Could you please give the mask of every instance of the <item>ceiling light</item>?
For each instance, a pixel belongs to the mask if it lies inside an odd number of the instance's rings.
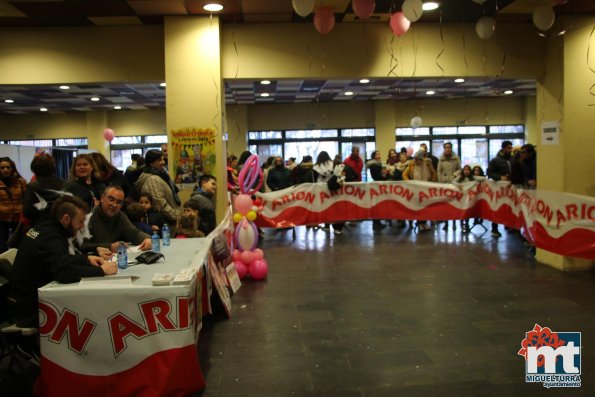
[[[434,95],[435,93],[436,92],[432,90],[428,90],[427,92],[426,90],[426,95]]]
[[[62,85],[58,87],[63,90],[67,90],[70,89],[70,86],[66,85]]]
[[[458,78],[453,81],[456,83],[461,83],[465,82],[465,79],[462,78]]]
[[[166,87],[166,83],[164,82],[163,82],[158,85],[161,87]]]
[[[217,12],[222,10],[223,8],[224,7],[220,4],[215,3],[211,3],[203,6],[203,9],[210,12]]]
[[[89,99],[92,100],[90,101],[96,102],[100,100],[100,98],[98,97],[93,97]]]
[[[347,91],[343,94],[347,96],[352,96],[354,93],[351,91]]]
[[[503,94],[508,95],[513,94],[514,91],[512,90],[507,90],[503,92],[505,93]]]
[[[271,84],[271,81],[267,80],[264,80],[260,81],[260,84],[263,85],[267,85]]]
[[[6,103],[14,103],[14,100],[10,99],[7,99],[3,101]]]
[[[269,95],[271,94],[264,92],[259,95],[262,97],[269,97]]]
[[[367,84],[371,81],[368,79],[362,79],[358,81],[360,82],[359,83],[363,84]]]
[[[46,112],[48,109],[44,107],[43,107],[41,108],[40,109],[41,112]]]
[[[113,109],[115,110],[119,110],[123,108],[120,106],[114,106]]]
[[[431,11],[436,9],[439,8],[439,3],[432,1],[428,2],[423,3],[422,8],[425,11]]]

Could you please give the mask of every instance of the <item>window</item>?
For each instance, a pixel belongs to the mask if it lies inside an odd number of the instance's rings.
[[[524,145],[524,133],[525,129],[523,125],[498,125],[494,126],[440,126],[415,129],[407,128],[396,128],[396,150],[399,151],[401,147],[412,148],[415,153],[422,143],[426,143],[434,156],[440,158],[443,152],[443,143],[450,142],[453,146],[453,150],[461,159],[461,164],[479,164],[486,171],[489,160],[496,156],[501,147],[502,141],[509,140],[513,142],[513,146]]]
[[[45,139],[47,140],[11,140],[7,141],[8,146],[9,145],[16,146],[30,146],[38,148],[48,148],[53,146],[53,140],[49,139]]]
[[[12,140],[0,141],[1,142],[9,145],[20,146],[26,146],[35,147],[38,149],[65,148],[70,149],[86,149],[88,146],[88,138],[58,138],[56,139],[49,139],[37,140],[33,139],[25,140]]]
[[[161,145],[167,143],[167,135],[147,135],[145,136],[120,136],[116,137],[111,141],[110,150],[111,148],[110,160],[113,165],[121,171],[125,171],[128,166],[132,164],[131,155],[135,154],[145,155],[147,151],[154,149],[161,150]]]
[[[339,154],[342,160],[349,155],[353,146],[360,146],[360,155],[364,161],[375,149],[375,128],[348,128],[344,129],[316,129],[273,131],[248,131],[248,145],[250,151],[259,155],[261,164],[270,156],[280,156],[286,160],[291,157],[295,157],[297,162],[301,162],[304,156],[309,155],[315,160],[320,152],[325,151],[333,158]],[[361,174],[365,181],[365,167]]]

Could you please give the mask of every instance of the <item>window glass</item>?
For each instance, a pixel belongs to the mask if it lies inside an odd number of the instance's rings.
[[[524,126],[522,125],[505,125],[503,126],[490,126],[489,128],[489,132],[493,134],[496,133],[524,133]]]
[[[501,149],[502,142],[506,140],[503,139],[491,139],[489,142],[489,160],[497,156],[498,153]],[[507,139],[512,142],[512,144],[513,148],[519,146],[519,147],[523,145],[524,143],[524,139]]]
[[[256,140],[277,139],[282,139],[282,132],[280,131],[252,131],[248,133],[250,141],[251,140]]]
[[[250,145],[249,150],[250,152],[259,156],[259,161],[261,164],[265,162],[268,157],[275,156],[283,156],[282,149],[283,151],[283,146],[280,144],[259,144],[257,145]]]
[[[56,145],[57,147],[70,146],[82,146],[87,147],[88,145],[88,139],[86,138],[67,138],[63,139],[56,139]]]
[[[132,161],[130,156],[135,153],[138,154],[143,155],[143,150],[139,148],[135,149],[129,149],[115,150],[111,150],[111,163],[117,168],[122,171],[126,171],[127,167],[131,165]]]
[[[341,132],[341,136],[344,137],[364,137],[369,136],[374,137],[375,135],[375,129],[373,128],[362,128],[360,129],[342,129]]]
[[[114,137],[112,141],[111,140],[111,145],[128,144],[132,144],[141,143],[141,136],[120,136],[118,137]]]
[[[458,127],[458,134],[465,135],[475,134],[476,135],[480,134],[482,135],[486,133],[486,127],[484,126],[460,126],[462,127]]]
[[[481,138],[475,139],[469,138],[467,139],[461,139],[461,165],[464,166],[464,165],[479,164],[485,172],[487,170],[488,158],[488,143],[487,139]]]
[[[45,140],[9,140],[8,143],[9,145],[20,146],[28,146],[41,148],[42,147],[48,147],[46,148],[52,147],[53,143],[51,139],[47,139]]]
[[[149,136],[145,136],[145,143],[167,143],[168,141],[167,135],[147,135]]]
[[[286,131],[286,139],[295,139],[316,138],[324,138],[337,137],[339,132],[335,129],[330,130],[290,130]]]
[[[435,135],[456,135],[457,133],[457,127],[433,127],[432,130],[432,134]]]
[[[314,162],[321,151],[327,151],[332,159],[338,152],[338,141],[307,141],[305,142],[286,142],[284,145],[285,152],[284,150],[285,161],[291,157],[296,157],[296,162],[300,163],[305,155],[309,155],[313,157]]]
[[[397,128],[396,131],[396,135],[399,136],[411,136],[426,135],[430,135],[430,128],[426,127],[422,127],[420,128],[415,128],[417,129],[409,128]]]
[[[429,140],[420,140],[416,141],[397,141],[396,146],[396,150],[398,154],[403,146],[404,147],[408,150],[411,148],[414,151],[411,153],[415,154],[420,148],[420,144],[425,143],[429,148],[430,142]]]

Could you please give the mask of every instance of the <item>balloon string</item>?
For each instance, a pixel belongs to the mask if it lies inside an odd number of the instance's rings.
[[[388,49],[390,56],[391,57],[389,63],[389,71],[387,75],[388,78],[392,75],[393,75],[397,76],[398,75],[394,72],[397,67],[399,62],[397,58],[396,58],[394,54],[393,45],[395,37],[396,36],[392,35]],[[385,43],[386,41],[386,35],[385,37]],[[393,62],[395,63],[393,67]]]
[[[366,60],[370,59],[369,42],[368,38],[367,25],[367,21],[364,21],[363,26],[365,46],[365,58]],[[370,62],[366,62],[366,76],[363,77],[369,77],[370,75]]]
[[[462,36],[463,46],[463,59],[465,64],[466,70],[466,76],[469,76],[470,74],[470,69],[466,55],[467,50],[466,49],[466,41],[464,31]]]
[[[442,11],[440,11],[439,20],[439,28],[441,43],[441,49],[435,60],[436,64],[439,68],[441,70],[442,76],[443,77],[445,73],[445,71],[439,62],[439,59],[443,54],[445,50],[445,42],[443,34],[443,32]]]
[[[215,129],[215,133],[213,137],[219,136],[220,132],[217,122],[217,119],[220,118],[219,89],[217,81],[215,77],[214,69],[211,67],[211,73],[213,84],[215,88],[216,95],[215,96],[215,103],[216,111],[212,119],[212,123]],[[211,37],[214,37],[214,33],[213,20],[213,16],[211,12],[210,17],[210,27],[213,34]]]
[[[413,58],[414,64],[412,73],[412,77],[414,77],[416,75],[417,65],[418,47],[416,44],[415,38],[415,34],[413,34],[412,37],[414,60]],[[418,41],[419,39],[419,31],[418,33]]]
[[[239,51],[237,46],[236,37],[236,21],[234,17],[234,21],[232,33],[232,39],[234,50],[236,57],[236,71],[233,79],[233,83],[234,87],[232,90],[232,97],[236,100],[237,91],[235,88],[235,83],[238,77],[239,73],[240,60],[239,59]],[[238,108],[237,103],[234,107],[235,121],[235,126],[238,132],[234,142],[238,140],[241,134],[241,127],[238,120]]]
[[[594,26],[591,31],[589,37],[587,49],[587,65],[591,72],[595,74],[595,68],[590,64],[590,60],[591,44],[593,41],[593,37],[595,33],[595,26]],[[588,91],[590,95],[595,97],[595,83],[593,83],[590,87]],[[595,104],[588,104],[588,106],[595,106]]]

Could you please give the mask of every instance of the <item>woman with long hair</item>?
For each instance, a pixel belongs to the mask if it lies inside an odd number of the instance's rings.
[[[26,182],[17,171],[14,161],[7,157],[2,157],[0,160],[0,252],[5,252],[8,248],[7,242],[10,236],[10,232],[16,229],[21,218],[23,205],[22,204],[26,189]]]
[[[90,154],[79,154],[74,160],[70,170],[70,177],[68,182],[63,186],[65,190],[80,198],[92,209],[99,204],[101,196],[105,189],[105,184],[101,181],[99,172],[94,160]]]

